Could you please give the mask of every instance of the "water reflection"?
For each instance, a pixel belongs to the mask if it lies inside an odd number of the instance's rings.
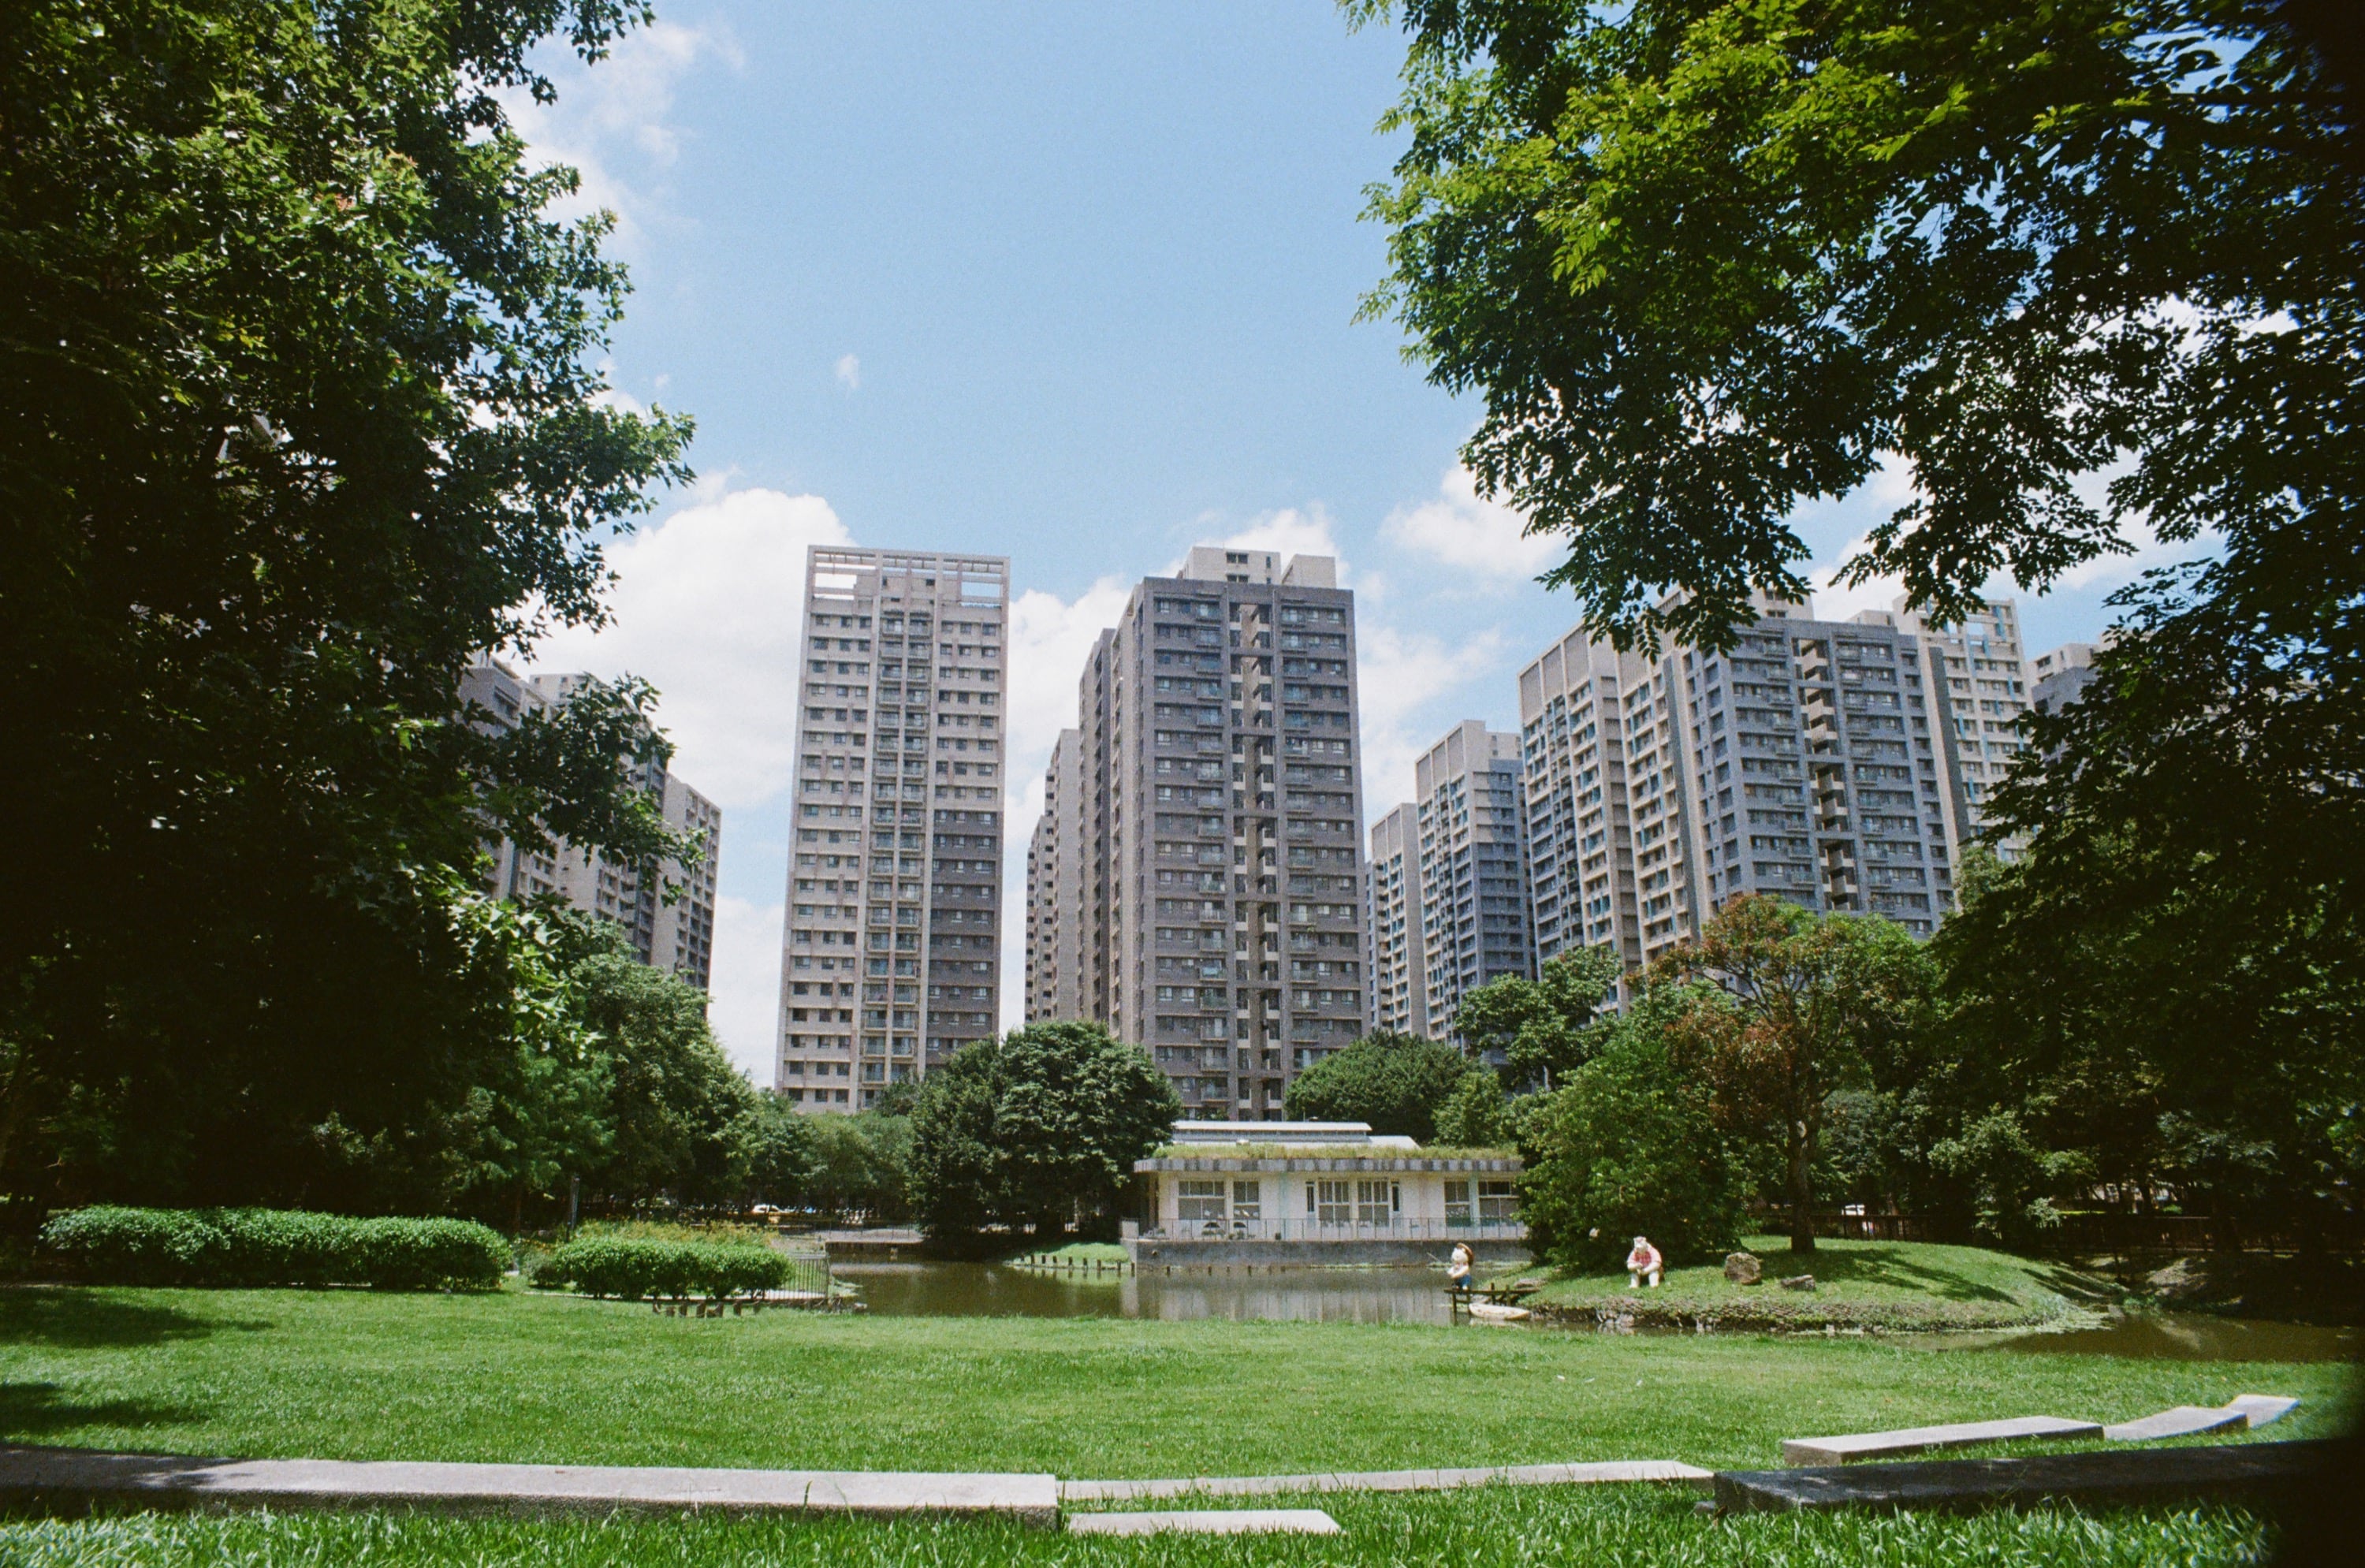
[[[2365,1350],[2365,1332],[2360,1329],[2221,1317],[2199,1314],[2113,1312],[2102,1327],[2076,1330],[1922,1336],[1917,1339],[1933,1349],[2098,1355],[2150,1360],[2234,1361],[2315,1361],[2356,1360]]]
[[[1127,1275],[1044,1272],[990,1264],[930,1263],[844,1265],[835,1272],[860,1287],[870,1312],[900,1316],[1094,1316],[1182,1320],[1208,1318],[1445,1324],[1450,1321],[1442,1272],[1423,1268],[1269,1269]]]
[[[881,1315],[1145,1318],[1172,1321],[1212,1318],[1448,1325],[1451,1321],[1441,1271],[1424,1268],[1267,1268],[1130,1275],[1049,1272],[979,1263],[840,1264],[837,1276],[858,1286],[869,1310]],[[2113,1313],[2102,1327],[2068,1331],[1914,1335],[1891,1341],[1945,1352],[2068,1353],[2150,1359],[2243,1361],[2351,1361],[2365,1352],[2365,1330],[2195,1316],[2191,1314]]]

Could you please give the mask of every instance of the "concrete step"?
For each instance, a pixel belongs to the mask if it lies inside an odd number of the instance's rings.
[[[1718,1473],[1713,1479],[1714,1509],[1721,1513],[1860,1506],[1896,1509],[1967,1508],[2058,1500],[2091,1505],[2117,1505],[2269,1495],[2307,1485],[2327,1462],[2331,1444],[2316,1441],[2145,1450],[2110,1450],[2007,1459],[1959,1460]]]
[[[1063,1502],[1147,1500],[1191,1495],[1249,1495],[1348,1491],[1397,1492],[1440,1490],[1491,1484],[1580,1484],[1649,1482],[1684,1482],[1704,1485],[1712,1473],[1677,1462],[1647,1460],[1577,1463],[1242,1477],[1207,1477],[1132,1480],[1071,1480],[1061,1483],[1059,1492]]]
[[[1827,1437],[1785,1439],[1781,1445],[1783,1463],[1791,1466],[1833,1465],[1939,1449],[2018,1439],[2085,1438],[2102,1435],[2100,1424],[2045,1417],[2022,1417]]]
[[[1261,1509],[1258,1510],[1191,1510],[1075,1514],[1069,1517],[1066,1529],[1071,1533],[1101,1535],[1296,1533],[1330,1535],[1340,1533],[1340,1528],[1328,1513],[1317,1509]]]
[[[0,1506],[80,1511],[98,1503],[132,1507],[352,1509],[398,1506],[444,1512],[566,1516],[627,1510],[876,1517],[919,1514],[1010,1518],[1040,1528],[1056,1528],[1059,1517],[1058,1484],[1051,1474],[866,1473],[299,1460],[230,1460],[11,1446],[0,1448]]]

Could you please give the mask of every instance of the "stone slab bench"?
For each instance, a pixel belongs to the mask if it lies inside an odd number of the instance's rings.
[[[2320,1440],[2150,1450],[2107,1450],[2019,1458],[1939,1461],[1718,1473],[1713,1479],[1713,1508],[1719,1513],[1859,1507],[1896,1509],[1965,1509],[2057,1500],[2090,1505],[2119,1505],[2267,1496],[2307,1484],[2328,1462],[2331,1444]]]
[[[1908,1428],[1881,1432],[1785,1439],[1780,1446],[1785,1466],[1835,1465],[1940,1449],[2018,1439],[2089,1438],[2102,1435],[2101,1424],[2045,1417],[2032,1417]]]
[[[1340,1534],[1340,1528],[1328,1513],[1318,1509],[1233,1510],[1091,1513],[1070,1515],[1066,1526],[1070,1533],[1126,1536],[1171,1533],[1208,1534],[1292,1533],[1328,1535]]]
[[[353,1509],[390,1507],[438,1512],[544,1517],[634,1511],[880,1517],[917,1514],[1004,1518],[1044,1529],[1058,1527],[1058,1483],[1050,1474],[878,1473],[297,1460],[227,1460],[22,1446],[0,1447],[0,1506],[80,1512],[97,1505],[167,1509]]]
[[[1576,1484],[1652,1482],[1684,1482],[1704,1486],[1713,1473],[1677,1462],[1647,1460],[1577,1463],[1221,1478],[1210,1477],[1138,1480],[1071,1480],[1061,1483],[1059,1495],[1063,1502],[1146,1500],[1193,1495],[1248,1495],[1350,1491],[1395,1492],[1444,1490],[1496,1484]]]

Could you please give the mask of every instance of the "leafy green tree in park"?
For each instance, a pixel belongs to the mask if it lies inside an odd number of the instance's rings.
[[[1926,1025],[1936,973],[1925,948],[1902,927],[1879,917],[1821,916],[1768,895],[1746,894],[1730,901],[1693,939],[1664,952],[1648,971],[1654,986],[1705,980],[1718,990],[1717,1005],[1694,1007],[1681,1022],[1686,1057],[1712,1087],[1723,1124],[1782,1151],[1783,1192],[1790,1211],[1791,1250],[1812,1252],[1813,1172],[1831,1094],[1866,1082],[1868,1058],[1889,1038]]]
[[[1611,948],[1573,948],[1542,963],[1536,981],[1517,976],[1504,976],[1467,992],[1456,1011],[1453,1027],[1475,1054],[1499,1048],[1504,1054],[1503,1078],[1512,1088],[1548,1088],[1580,1067],[1598,1047],[1607,1031],[1603,1010],[1612,998],[1622,967]]]
[[[583,953],[566,970],[571,1013],[588,1032],[607,1080],[606,1119],[611,1130],[605,1156],[572,1173],[582,1176],[585,1193],[626,1207],[657,1199],[692,1206],[734,1202],[744,1187],[759,1119],[758,1093],[725,1054],[709,1026],[707,995],[678,977],[637,961],[615,926],[579,919],[574,922]]]
[[[1474,1068],[1466,1072],[1438,1106],[1433,1118],[1436,1143],[1450,1148],[1507,1148],[1517,1141],[1517,1118],[1495,1072]]]
[[[812,1193],[817,1162],[812,1122],[780,1093],[768,1092],[758,1094],[748,1148],[744,1195],[747,1204],[766,1204],[783,1209],[803,1205]]]
[[[1585,1269],[1611,1269],[1625,1257],[1634,1235],[1648,1235],[1674,1264],[1708,1258],[1738,1242],[1746,1185],[1741,1163],[1719,1121],[1713,1086],[1688,1055],[1703,1030],[1701,1019],[1731,1005],[1712,986],[1661,984],[1642,991],[1630,1014],[1609,1024],[1598,1050],[1554,1092],[1533,1096],[1524,1141],[1528,1162],[1520,1182],[1522,1214],[1540,1256]]]
[[[601,540],[641,508],[652,482],[682,479],[686,422],[610,407],[597,364],[626,280],[600,252],[605,217],[567,224],[544,215],[577,181],[565,168],[532,169],[499,104],[504,88],[550,95],[531,52],[552,36],[594,59],[645,10],[635,0],[24,0],[0,8],[0,734],[8,739],[0,804],[17,846],[0,866],[0,1179],[22,1193],[383,1203],[369,1149],[388,1150],[403,1182],[454,1160],[472,1097],[512,1070],[519,927],[488,928],[468,913],[487,828],[534,844],[547,832],[648,865],[671,846],[653,802],[626,786],[626,761],[662,755],[643,686],[608,689],[502,735],[458,715],[461,673],[488,650],[522,650],[542,627],[600,619]]]
[[[993,1224],[1036,1235],[1062,1232],[1076,1217],[1089,1221],[1111,1215],[1134,1163],[1166,1139],[1182,1108],[1171,1083],[1139,1049],[1114,1039],[1095,1023],[1047,1023],[964,1048],[925,1078],[912,1113],[911,1196],[921,1225],[935,1240],[958,1245]]]
[[[1375,1134],[1408,1136],[1424,1144],[1436,1140],[1435,1114],[1473,1067],[1470,1059],[1451,1046],[1383,1030],[1357,1040],[1302,1070],[1290,1083],[1285,1104],[1292,1119],[1366,1122]]]
[[[1684,0],[1602,8],[1546,0],[1409,0],[1350,8],[1400,16],[1412,41],[1395,126],[1412,140],[1373,211],[1390,227],[1391,273],[1372,305],[1402,319],[1438,383],[1485,401],[1465,457],[1481,483],[1569,546],[1545,581],[1572,591],[1597,634],[1725,645],[1760,590],[1799,595],[1808,553],[1789,519],[1889,467],[1911,492],[1848,564],[1847,578],[1901,577],[1911,606],[1941,620],[1967,613],[1996,574],[2038,590],[2150,533],[2195,555],[2116,596],[2119,633],[2081,701],[2033,724],[2034,745],[1990,812],[2032,848],[1963,924],[1948,957],[1979,1040],[2027,1055],[2044,1100],[2012,1111],[2024,1135],[2138,1193],[2172,1169],[2226,1212],[2327,1214],[2354,1185],[2365,919],[2365,553],[2356,548],[2365,473],[2355,462],[2365,330],[2354,281],[2365,231],[2365,151],[2353,82],[2329,67],[2320,12],[2265,0]]]

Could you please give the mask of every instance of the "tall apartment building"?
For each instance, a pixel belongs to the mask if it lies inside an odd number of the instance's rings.
[[[1480,721],[1465,719],[1417,760],[1415,771],[1420,866],[1420,904],[1428,1016],[1424,1035],[1447,1038],[1461,1000],[1472,990],[1503,976],[1532,977],[1535,954],[1526,867],[1525,802],[1522,797],[1520,738],[1490,730]]]
[[[710,987],[721,823],[720,810],[660,764],[641,765],[630,782],[657,798],[667,828],[700,834],[703,852],[693,865],[668,859],[652,876],[561,841],[547,855],[530,852],[505,837],[494,844],[488,890],[506,900],[552,895],[617,925],[641,961],[673,973],[703,990]],[[521,676],[498,662],[475,666],[463,677],[463,704],[483,714],[479,722],[508,729],[533,711],[560,708],[591,678],[584,673]],[[668,886],[677,890],[670,904],[665,897]]]
[[[991,1036],[996,1028],[1005,721],[1003,666],[1008,599],[1006,558],[819,546],[809,550],[776,1082],[783,1094],[807,1111],[849,1111],[874,1103],[889,1083],[913,1080],[961,1047]]]
[[[1047,771],[1044,807],[1030,841],[1027,867],[1027,938],[1025,1011],[1028,1023],[1092,1017],[1083,991],[1087,965],[1082,945],[1086,923],[1078,916],[1085,887],[1083,809],[1085,792],[1082,732],[1064,729],[1054,745]]]
[[[1529,791],[1541,951],[1547,957],[1572,945],[1611,946],[1633,966],[1697,934],[1713,910],[1741,892],[1770,893],[1822,912],[1882,913],[1925,936],[1951,904],[1962,821],[1952,746],[1945,735],[1951,641],[1876,610],[1842,622],[1814,620],[1810,606],[1766,599],[1728,655],[1679,648],[1620,655],[1572,635],[1521,674],[1522,732],[1533,777]],[[1958,633],[1964,659],[1995,659],[1992,614],[1986,633]]]
[[[1372,1017],[1375,1030],[1425,1036],[1429,1025],[1423,915],[1422,857],[1418,807],[1409,802],[1395,807],[1371,827],[1369,864]]]
[[[2093,661],[2096,654],[2108,645],[2106,641],[2098,644],[2070,643],[2031,659],[2028,664],[2029,700],[2032,707],[2038,712],[2053,712],[2078,700],[2094,678]]]
[[[1190,1114],[1207,1119],[1279,1119],[1293,1074],[1364,1029],[1366,946],[1352,593],[1338,588],[1329,558],[1199,546],[1177,577],[1146,579],[1132,594],[1122,622],[1101,636],[1081,678],[1074,863],[1081,883],[1071,902],[1047,886],[1030,889],[1029,904],[1082,923],[1070,940],[1084,967],[1077,994],[1082,1013],[1148,1051],[1176,1082]]]
[[[1615,650],[1576,633],[1569,633],[1520,672],[1519,689],[1530,897],[1539,964],[1573,948],[1611,946],[1630,969],[1642,961],[1626,786],[1621,659]]]
[[[1890,612],[1866,612],[1858,618],[1898,626],[1916,633],[1943,751],[1949,839],[1959,847],[1987,834],[1986,795],[2026,745],[2019,725],[2030,704],[2029,678],[2014,605],[2009,600],[1984,600],[1980,610],[1960,625],[1940,627],[1904,610],[1901,598]],[[2017,854],[2018,843],[2007,839],[1996,846],[2007,859]]]

